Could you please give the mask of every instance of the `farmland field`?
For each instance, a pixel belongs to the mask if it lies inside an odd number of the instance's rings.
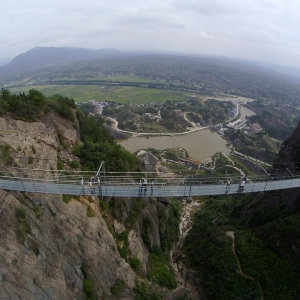
[[[135,87],[122,86],[88,85],[39,85],[35,86],[19,87],[9,88],[12,93],[28,92],[32,88],[39,90],[46,96],[50,96],[56,94],[60,94],[73,99],[77,102],[84,102],[93,99],[97,101],[114,101],[123,104],[129,104],[130,102],[133,104],[144,104],[152,102],[160,102],[162,103],[168,100],[177,101],[183,101],[190,97],[188,92],[149,88]]]

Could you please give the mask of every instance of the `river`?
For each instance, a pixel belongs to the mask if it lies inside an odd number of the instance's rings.
[[[217,152],[220,151],[225,153],[229,153],[229,149],[225,144],[229,143],[218,134],[207,129],[202,129],[185,135],[175,136],[149,137],[149,140],[145,137],[137,137],[131,138],[120,143],[125,149],[133,153],[141,149],[154,148],[158,150],[163,150],[167,148],[176,148],[181,147],[187,150],[189,156],[193,158],[201,161],[205,161],[205,159],[209,158]]]

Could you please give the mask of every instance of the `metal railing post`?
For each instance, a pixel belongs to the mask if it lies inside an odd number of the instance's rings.
[[[24,184],[22,178],[20,174],[20,171],[18,167],[18,171],[19,177],[21,181],[24,191],[25,192],[26,192]]]
[[[263,193],[264,192],[265,192],[268,182],[269,178],[269,177],[268,175],[267,179],[264,189]]]
[[[292,177],[295,177],[295,174],[294,176],[288,168],[286,168],[289,173],[290,173]]]

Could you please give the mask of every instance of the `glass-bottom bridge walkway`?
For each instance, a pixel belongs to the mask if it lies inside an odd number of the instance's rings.
[[[62,170],[44,170],[20,168],[9,168],[4,171],[0,171],[0,189],[15,191],[51,194],[80,195],[91,195],[107,197],[187,197],[205,195],[213,195],[260,192],[284,189],[295,188],[300,186],[300,176],[293,176],[275,177],[264,175],[251,178],[246,184],[243,190],[239,190],[240,177],[230,177],[232,183],[229,188],[225,187],[228,177],[179,177],[171,173],[136,172],[132,173],[103,172],[101,173],[99,168],[97,173],[93,172]],[[141,186],[139,181],[146,177],[148,182],[146,186]]]

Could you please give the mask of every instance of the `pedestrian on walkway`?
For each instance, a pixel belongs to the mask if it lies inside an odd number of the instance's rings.
[[[146,194],[147,190],[147,177],[144,178],[144,184],[143,182],[144,188],[144,194]]]
[[[153,194],[154,180],[152,178],[151,183],[151,196]]]
[[[84,193],[84,180],[82,176],[80,181],[81,183],[82,189],[83,195]]]
[[[226,192],[228,192],[230,188],[231,181],[229,178],[227,181],[226,188]]]
[[[100,177],[97,175],[96,178],[98,188],[98,192],[100,196],[101,184]]]
[[[139,195],[143,193],[142,192],[143,185],[141,180],[139,180],[139,185],[138,183],[139,189]]]
[[[245,183],[246,183],[244,179],[243,179],[240,184],[239,189],[242,193],[244,191]]]
[[[94,194],[94,185],[93,187],[94,183],[93,177],[91,177],[89,182],[90,190],[91,194]]]

